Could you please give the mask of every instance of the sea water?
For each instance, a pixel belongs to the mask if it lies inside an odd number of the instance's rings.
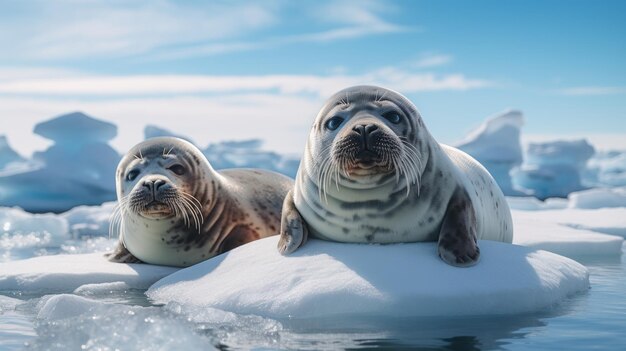
[[[580,257],[576,259],[589,268],[591,284],[589,291],[570,297],[558,305],[535,314],[452,318],[420,318],[370,319],[343,321],[339,318],[308,320],[276,320],[250,315],[245,316],[215,309],[193,310],[174,304],[155,306],[145,296],[141,290],[98,291],[82,295],[99,302],[77,315],[65,318],[43,318],[37,315],[42,304],[52,297],[16,292],[0,292],[5,297],[0,300],[0,350],[113,350],[156,349],[160,350],[253,349],[416,349],[479,350],[492,349],[525,350],[551,349],[558,350],[618,350],[626,348],[626,262],[623,247],[621,257]],[[47,252],[54,252],[56,248],[46,248]]]

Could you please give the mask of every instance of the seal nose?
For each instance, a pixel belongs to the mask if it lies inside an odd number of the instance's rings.
[[[358,124],[351,129],[360,136],[363,142],[365,149],[369,149],[372,145],[372,139],[375,135],[379,128],[376,124]]]
[[[142,186],[146,188],[147,188],[151,193],[154,187],[154,182],[151,180],[145,180],[142,182]]]
[[[156,179],[158,180],[154,180],[154,190],[157,191],[164,185],[167,183],[165,181],[161,179]]]
[[[165,180],[159,179],[156,179],[152,180],[145,180],[142,182],[142,186],[146,188],[150,193],[154,193],[159,190],[162,186],[166,184]]]

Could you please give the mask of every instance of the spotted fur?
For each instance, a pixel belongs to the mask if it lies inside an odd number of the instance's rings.
[[[319,113],[312,127],[293,191],[286,197],[283,207],[279,252],[288,254],[305,244],[308,235],[326,240],[361,243],[384,243],[438,241],[438,254],[447,263],[457,266],[470,266],[478,261],[480,253],[477,243],[479,239],[511,242],[513,231],[511,216],[503,194],[489,173],[476,161],[468,155],[454,148],[439,144],[428,132],[417,109],[408,99],[393,91],[373,86],[357,86],[338,92],[328,100]],[[338,128],[332,129],[337,123],[337,118],[342,121]],[[336,119],[330,127],[328,120]]]
[[[206,158],[194,145],[177,138],[166,137],[146,140],[129,151],[121,161],[117,170],[117,192],[119,205],[112,222],[111,233],[119,236],[119,244],[113,253],[107,255],[110,261],[127,263],[136,262],[175,266],[189,266],[230,250],[245,243],[279,233],[281,213],[284,198],[293,185],[292,180],[274,172],[252,169],[233,169],[216,172],[210,165]]]

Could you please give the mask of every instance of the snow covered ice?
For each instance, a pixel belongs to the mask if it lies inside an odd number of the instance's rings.
[[[481,261],[474,267],[462,269],[447,265],[436,255],[436,243],[424,243],[385,245],[366,245],[335,243],[312,239],[306,245],[290,256],[281,256],[276,249],[278,237],[270,237],[253,242],[210,260],[172,274],[153,285],[147,292],[148,297],[159,303],[173,302],[198,308],[216,308],[241,314],[251,314],[275,318],[315,318],[335,316],[358,318],[368,316],[382,317],[510,314],[532,312],[549,306],[572,294],[586,290],[589,285],[587,268],[572,260],[550,253],[502,243],[481,241]]]
[[[132,289],[145,289],[158,280],[176,271],[175,267],[170,267],[142,264],[123,264],[110,262],[100,253],[65,255],[50,255],[15,261],[0,263],[0,291],[26,291],[56,293],[63,292],[71,292],[86,284],[122,282]]]

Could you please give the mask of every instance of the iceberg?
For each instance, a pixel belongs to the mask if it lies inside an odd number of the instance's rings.
[[[604,151],[596,153],[588,162],[587,169],[583,176],[583,180],[593,186],[605,187],[626,186],[626,151],[621,151],[614,150],[610,151]]]
[[[34,153],[32,162],[34,166],[28,170],[0,175],[0,206],[18,206],[30,212],[43,212],[47,211],[62,212],[78,205],[94,205],[115,199],[115,172],[120,156],[108,143],[117,134],[117,127],[113,124],[95,119],[79,112],[56,117],[51,120],[37,124],[34,129],[34,133],[55,141],[46,151]]]
[[[0,134],[0,171],[6,168],[8,168],[17,163],[22,163],[26,160],[10,147],[6,136]]]
[[[529,144],[524,165],[513,174],[514,183],[539,199],[545,199],[549,197],[566,197],[569,193],[585,189],[581,181],[581,175],[585,170],[587,161],[594,155],[595,149],[585,140],[577,140],[575,141],[557,141],[542,143],[533,143]]]
[[[464,140],[457,144],[455,146],[472,156],[484,166],[494,178],[506,196],[522,196],[526,194],[515,188],[511,180],[511,171],[522,164],[523,159],[520,138],[520,133],[524,120],[522,112],[517,110],[508,110],[487,119],[483,124],[473,131],[468,134]]]
[[[236,313],[283,319],[311,319],[333,317],[341,318],[500,315],[523,313],[540,310],[559,302],[566,297],[589,289],[588,270],[573,260],[548,252],[497,242],[481,241],[481,261],[471,268],[458,268],[447,265],[436,255],[436,243],[423,243],[384,245],[363,245],[328,242],[314,239],[290,256],[281,256],[276,249],[278,237],[274,236],[252,242],[209,260],[179,271],[155,283],[146,293],[156,303],[173,303],[197,309],[215,308]]]

